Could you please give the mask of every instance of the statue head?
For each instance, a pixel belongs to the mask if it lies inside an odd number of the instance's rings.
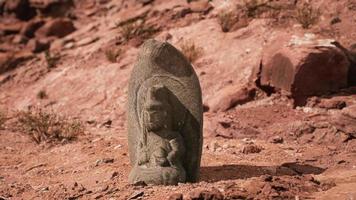
[[[158,131],[166,129],[172,129],[172,119],[171,106],[169,102],[169,96],[168,89],[162,85],[155,85],[148,89],[143,109],[143,127],[148,131]]]

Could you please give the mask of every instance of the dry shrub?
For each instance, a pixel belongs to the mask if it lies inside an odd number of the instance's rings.
[[[149,25],[142,20],[138,20],[133,22],[125,24],[121,26],[121,30],[122,36],[125,42],[127,42],[131,39],[135,37],[140,37],[144,39],[146,39],[150,37],[155,33],[157,32],[157,29],[156,29],[152,26]]]
[[[223,32],[227,32],[231,30],[231,29],[238,20],[237,15],[232,11],[222,11],[222,12],[218,14],[218,21],[220,25]]]
[[[48,96],[45,90],[40,90],[37,94],[37,98],[40,99],[44,99],[48,98]]]
[[[6,116],[5,111],[4,113],[1,109],[0,112],[0,130],[4,129],[4,125],[6,121]]]
[[[110,49],[112,48],[108,49],[105,51],[105,55],[108,61],[113,62],[111,63],[116,63],[118,59],[122,53],[122,50],[120,49]]]
[[[315,8],[309,3],[304,3],[303,5],[297,8],[297,14],[296,18],[299,23],[301,24],[304,29],[308,29],[311,26],[317,23],[319,19],[321,14],[320,10]]]
[[[17,130],[18,130],[28,135],[37,143],[45,142],[68,141],[74,140],[78,136],[84,132],[84,128],[82,123],[78,120],[76,120],[64,117],[58,115],[52,111],[48,112],[40,108],[33,108],[26,111],[21,111],[17,113]]]
[[[57,64],[60,58],[60,56],[58,55],[53,55],[49,52],[51,51],[46,50],[45,53],[45,58],[47,66],[50,69],[56,67]]]
[[[195,44],[192,40],[186,40],[188,41],[183,41],[180,46],[181,50],[184,55],[189,61],[189,62],[194,63],[197,59],[203,55],[203,49]]]
[[[264,12],[268,11],[272,9],[274,9],[274,7],[269,4],[271,3],[267,1],[255,0],[244,0],[244,9],[246,13],[247,16],[253,18],[257,17],[263,13]]]

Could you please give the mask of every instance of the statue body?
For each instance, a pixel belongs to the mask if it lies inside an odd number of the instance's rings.
[[[129,182],[133,183],[138,182],[145,182],[146,184],[165,185],[174,185],[180,182],[195,182],[198,178],[201,154],[202,138],[202,109],[200,85],[192,67],[180,52],[168,43],[161,43],[154,40],[149,40],[144,44],[139,56],[138,61],[132,73],[129,86],[128,113],[128,138],[129,142],[130,158],[133,168],[129,176]]]

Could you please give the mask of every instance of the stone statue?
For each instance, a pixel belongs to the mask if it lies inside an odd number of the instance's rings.
[[[198,180],[202,146],[202,106],[201,91],[198,79],[192,67],[182,53],[168,43],[163,43],[153,40],[147,40],[143,45],[138,57],[138,60],[132,72],[129,85],[128,98],[128,136],[130,159],[133,168],[129,176],[129,183],[144,182],[147,184],[164,185],[174,185],[180,182],[194,182]]]

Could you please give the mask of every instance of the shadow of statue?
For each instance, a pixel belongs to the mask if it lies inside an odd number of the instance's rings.
[[[291,176],[307,174],[315,174],[315,175],[323,173],[326,169],[306,164],[292,163],[285,163],[279,166],[263,166],[241,165],[233,165],[211,166],[205,166],[201,167],[200,172],[201,176],[200,181],[211,182],[216,182],[224,180],[228,180],[245,179],[254,177],[258,177],[264,175],[280,176],[287,175]]]

